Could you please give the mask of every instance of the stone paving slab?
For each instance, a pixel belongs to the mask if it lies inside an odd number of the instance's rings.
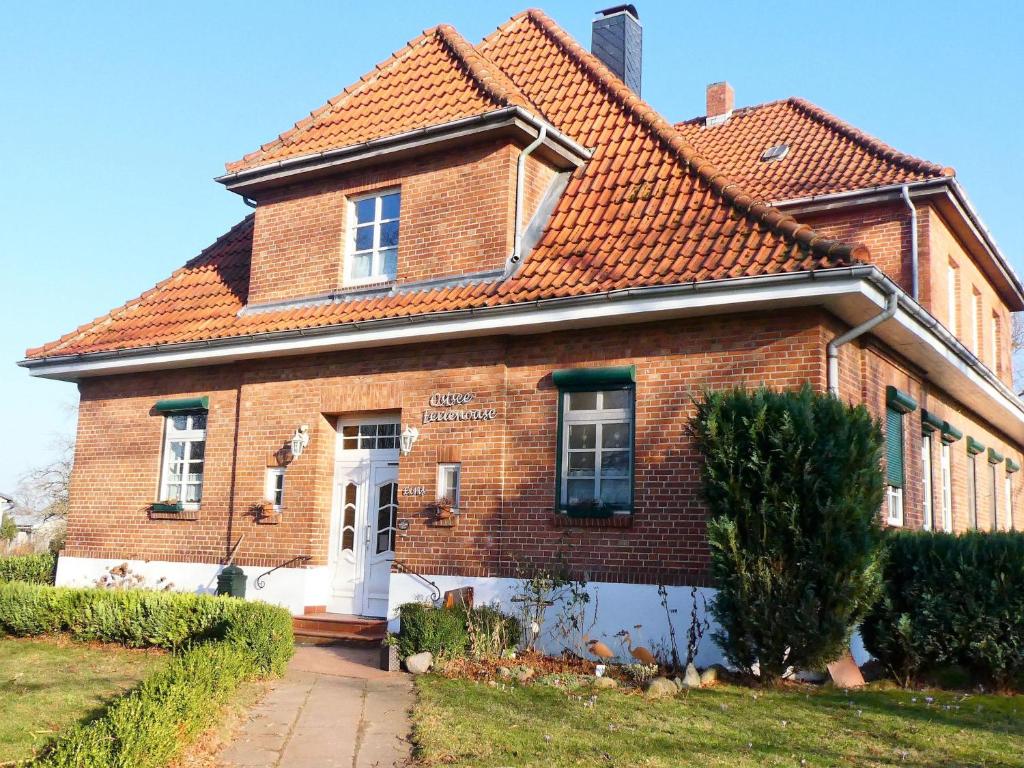
[[[403,673],[384,673],[367,663],[376,660],[377,652],[364,649],[307,647],[298,649],[286,674],[253,710],[234,741],[219,757],[223,768],[394,768],[410,764],[410,713],[413,703],[412,680]]]

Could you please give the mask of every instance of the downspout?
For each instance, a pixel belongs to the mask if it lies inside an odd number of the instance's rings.
[[[880,313],[832,340],[827,345],[827,383],[830,394],[839,397],[839,373],[838,348],[852,341],[870,331],[883,322],[893,317],[898,309],[898,294],[894,292],[888,295],[885,309]]]
[[[540,123],[538,137],[520,152],[517,163],[516,194],[514,224],[514,241],[512,253],[509,259],[510,267],[516,265],[521,260],[522,236],[522,225],[525,189],[525,171],[526,159],[545,141],[547,134],[547,125]]]
[[[915,301],[919,301],[919,267],[917,213],[916,209],[910,197],[908,184],[904,184],[901,188],[902,197],[910,212],[911,257],[911,269],[912,297]]]

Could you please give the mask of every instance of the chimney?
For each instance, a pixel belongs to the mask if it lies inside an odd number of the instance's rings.
[[[734,108],[734,91],[731,85],[724,80],[707,86],[706,93],[706,115],[708,124],[714,124],[725,121],[731,114]]]
[[[619,5],[599,11],[600,17],[593,22],[591,51],[599,59],[634,92],[639,96],[641,89],[642,55],[642,30],[636,9],[633,5]]]

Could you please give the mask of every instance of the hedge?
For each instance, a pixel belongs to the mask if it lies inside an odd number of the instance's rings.
[[[403,658],[425,651],[439,658],[453,658],[465,656],[474,652],[478,654],[503,652],[507,648],[496,648],[498,644],[516,645],[521,635],[521,624],[515,617],[509,616],[492,606],[484,605],[469,609],[461,607],[449,608],[436,608],[419,603],[408,603],[399,607],[400,631],[397,637],[398,654]],[[474,639],[469,626],[471,620],[475,628],[477,648],[473,649]]]
[[[169,663],[127,694],[114,701],[100,717],[62,732],[32,765],[59,768],[88,765],[97,768],[159,768],[173,759],[185,745],[214,724],[223,708],[244,681],[282,674],[293,649],[291,615],[285,610],[262,603],[197,595],[131,590],[71,589],[12,582],[0,583],[0,632],[22,636],[65,632],[76,640],[112,642],[131,647],[160,647],[174,652]]]
[[[1024,532],[972,532],[959,535],[911,531],[889,533],[883,598],[864,622],[862,633],[866,648],[905,681],[952,665],[967,668],[977,679],[1003,686],[1024,684]]]
[[[0,557],[0,582],[7,581],[20,581],[38,584],[53,584],[56,567],[56,556],[50,553]]]

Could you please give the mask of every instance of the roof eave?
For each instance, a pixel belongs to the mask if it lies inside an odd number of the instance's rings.
[[[864,205],[895,200],[900,196],[903,187],[907,187],[913,199],[941,194],[948,196],[951,209],[956,212],[969,229],[970,235],[990,259],[1003,283],[1003,293],[1012,311],[1024,311],[1024,283],[1013,268],[969,199],[963,187],[955,177],[945,176],[900,184],[886,184],[774,201],[769,204],[774,207],[786,210],[807,213],[831,210],[851,205]]]
[[[572,170],[588,162],[592,153],[547,122],[519,106],[510,106],[469,117],[380,138],[357,144],[279,160],[254,167],[227,173],[214,179],[231,191],[242,194],[273,186],[350,170],[366,165],[397,160],[441,150],[448,146],[482,139],[492,135],[506,135],[528,143],[536,138],[542,125],[546,127],[546,138],[535,153],[560,170]]]

